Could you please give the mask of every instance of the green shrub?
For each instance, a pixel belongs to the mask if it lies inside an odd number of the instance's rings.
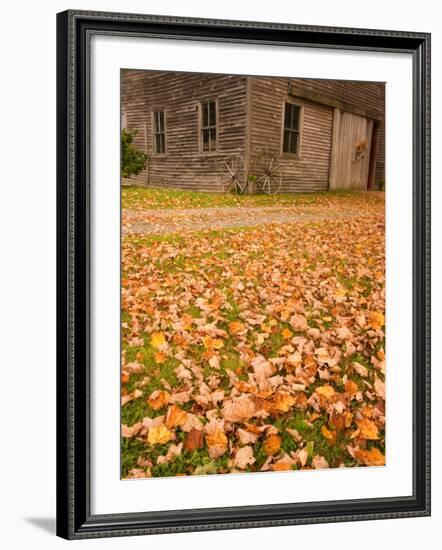
[[[136,130],[130,131],[123,129],[121,137],[122,147],[122,154],[121,169],[123,177],[128,177],[139,174],[145,167],[148,156],[136,147],[133,142],[136,135]]]

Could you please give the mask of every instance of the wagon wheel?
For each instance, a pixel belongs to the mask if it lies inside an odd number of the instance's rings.
[[[267,151],[263,151],[258,153],[255,159],[256,186],[265,194],[275,194],[280,190],[282,182],[282,177],[279,163],[276,157]]]
[[[247,185],[247,164],[241,155],[232,155],[225,160],[221,174],[221,185],[224,192],[234,192],[237,194],[242,194],[246,191]]]

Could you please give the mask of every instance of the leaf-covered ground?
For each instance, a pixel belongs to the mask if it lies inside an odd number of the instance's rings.
[[[330,192],[295,194],[277,194],[269,196],[263,194],[245,195],[239,196],[235,194],[225,193],[192,192],[175,189],[166,189],[122,186],[122,209],[144,210],[153,209],[176,209],[176,210],[207,207],[219,208],[235,206],[316,206],[335,207],[362,206],[366,204],[374,205],[382,202],[382,193],[356,193],[352,191],[341,190]]]
[[[294,222],[276,222],[213,230],[209,227],[153,234],[144,231],[125,233],[122,244],[122,474],[123,478],[319,468],[381,465],[385,464],[384,265],[384,206],[382,193],[348,193],[304,196],[240,197],[251,207],[290,205]],[[153,190],[123,189],[123,206],[132,209],[178,208],[187,210],[207,206],[205,194]],[[223,217],[224,200],[239,200],[229,195],[209,195]],[[300,219],[296,212],[305,206],[304,199],[311,208],[308,220]],[[338,215],[344,209],[355,214],[343,218]]]

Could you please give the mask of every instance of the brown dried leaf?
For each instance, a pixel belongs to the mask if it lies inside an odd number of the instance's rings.
[[[206,433],[206,444],[207,442],[209,456],[214,459],[218,458],[224,454],[227,450],[228,440],[226,435],[221,429],[217,429],[210,433]]]
[[[224,401],[223,407],[221,412],[226,421],[233,422],[244,422],[248,420],[255,414],[256,410],[254,401],[251,397],[243,394],[243,395],[234,398],[229,400]]]
[[[378,428],[375,423],[371,420],[367,418],[362,418],[361,420],[355,421],[360,431],[360,437],[369,440],[379,440]]]
[[[149,396],[148,401],[149,406],[153,409],[157,410],[167,405],[171,396],[168,392],[160,390],[156,390]]]
[[[367,466],[381,466],[385,465],[385,456],[380,452],[381,451],[374,446],[371,450],[367,450],[359,449],[355,450],[354,453],[356,459],[363,464]]]
[[[246,446],[239,449],[236,454],[234,460],[234,466],[240,469],[246,469],[247,466],[253,464],[256,460],[253,454],[253,450],[251,446]]]
[[[192,451],[198,449],[203,448],[204,444],[204,435],[202,430],[198,430],[193,427],[186,435],[183,446],[184,450],[188,451]]]
[[[181,426],[185,423],[188,413],[180,408],[176,405],[171,405],[168,409],[166,416],[166,427],[170,429]]]

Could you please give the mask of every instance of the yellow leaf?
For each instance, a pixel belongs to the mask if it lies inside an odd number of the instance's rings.
[[[375,423],[367,418],[362,419],[357,421],[356,423],[360,431],[360,437],[369,440],[379,440],[378,429]]]
[[[154,358],[155,362],[159,364],[163,364],[167,359],[167,357],[165,353],[161,351],[157,351],[156,353],[155,351]]]
[[[219,349],[223,347],[224,343],[222,339],[217,339],[207,335],[203,337],[203,343],[206,349]]]
[[[148,399],[148,403],[153,410],[157,410],[168,404],[170,398],[170,394],[167,392],[159,390],[157,390],[152,393]]]
[[[347,412],[344,414],[345,420],[344,419],[345,424],[344,424],[346,428],[349,428],[351,426],[353,419],[353,414],[350,412]]]
[[[213,345],[214,348],[217,349],[221,349],[224,345],[224,341],[221,339],[215,339]]]
[[[157,348],[161,347],[166,341],[165,336],[163,332],[153,332],[151,335],[151,340],[150,342],[152,347]]]
[[[228,442],[227,437],[223,431],[219,429],[217,429],[212,432],[206,435],[206,442],[208,446],[209,456],[215,459],[223,455],[226,451]]]
[[[272,456],[276,454],[277,454],[280,449],[281,443],[281,437],[275,434],[271,435],[265,439],[263,448],[264,452],[267,456]]]
[[[324,424],[321,429],[321,432],[324,437],[331,443],[335,443],[336,439],[336,432],[334,431],[329,430]]]
[[[235,335],[243,331],[244,329],[244,325],[242,322],[236,321],[231,321],[233,322],[229,323],[229,332],[234,335]]]
[[[164,425],[160,425],[158,426],[154,426],[149,429],[148,436],[148,443],[152,445],[159,444],[164,444],[169,442],[172,438],[172,432]]]
[[[187,412],[181,409],[181,408],[174,404],[174,405],[169,406],[166,417],[166,421],[165,421],[167,428],[174,428],[180,426],[184,424],[187,418]]]
[[[384,325],[385,321],[384,316],[381,312],[373,311],[375,312],[370,312],[369,317],[369,323],[373,330],[377,330],[381,329]]]
[[[291,464],[288,462],[281,461],[276,463],[271,466],[272,471],[287,471],[291,469]]]
[[[352,380],[347,380],[347,381],[345,384],[345,390],[349,395],[353,395],[358,391],[358,387],[356,383]]]
[[[276,411],[283,412],[288,412],[290,409],[296,402],[295,398],[291,395],[287,393],[279,392],[273,397],[273,406]]]
[[[370,450],[366,450],[360,449],[356,450],[354,454],[358,461],[368,466],[381,466],[385,465],[385,456],[375,447]]]
[[[316,393],[317,393],[322,396],[323,396],[327,399],[329,399],[333,397],[336,393],[333,387],[329,385],[324,385],[317,388],[316,389]]]
[[[291,314],[289,310],[286,309],[281,311],[281,320],[283,321],[287,321],[289,318]]]

